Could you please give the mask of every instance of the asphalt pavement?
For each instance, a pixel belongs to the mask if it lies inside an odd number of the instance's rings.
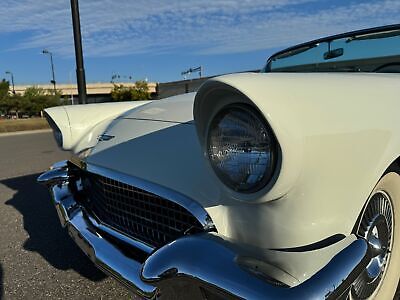
[[[72,241],[64,229],[60,226],[56,212],[51,203],[49,194],[46,188],[35,183],[37,176],[54,162],[68,158],[69,153],[58,150],[50,132],[9,135],[0,135],[0,299],[127,299],[131,297],[124,288],[96,268]]]

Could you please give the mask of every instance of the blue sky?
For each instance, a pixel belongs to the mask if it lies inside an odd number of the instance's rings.
[[[147,78],[151,81],[161,82],[181,79],[181,71],[200,65],[204,67],[205,75],[211,75],[260,68],[273,52],[294,44],[340,32],[396,23],[400,23],[400,0],[373,0],[369,1],[339,0],[218,0],[211,1],[179,0],[160,1],[149,0],[80,0],[80,7],[87,82],[99,82],[110,81],[112,74],[133,76],[134,80]],[[42,1],[38,0],[3,0],[0,16],[0,78],[7,77],[4,73],[7,69],[14,73],[16,84],[33,84],[49,82],[51,76],[49,58],[40,52],[45,48],[53,52],[57,82],[75,82],[75,64],[69,0]]]

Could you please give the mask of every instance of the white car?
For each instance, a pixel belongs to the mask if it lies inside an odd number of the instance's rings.
[[[400,24],[332,36],[296,46],[273,55],[260,73],[235,74],[213,78],[205,82],[197,93],[180,95],[162,100],[55,107],[45,110],[59,147],[72,152],[71,160],[57,163],[37,180],[49,186],[62,224],[81,248],[100,269],[113,276],[134,293],[144,298],[213,299],[239,298],[252,299],[392,299],[399,281],[400,264]]]

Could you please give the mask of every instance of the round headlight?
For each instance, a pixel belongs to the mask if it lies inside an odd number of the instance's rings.
[[[209,159],[214,170],[223,183],[235,191],[248,193],[255,192],[263,188],[270,180],[273,175],[275,169],[277,152],[277,144],[273,134],[267,123],[261,114],[250,106],[246,105],[229,105],[216,114],[210,125],[208,132],[207,150]]]

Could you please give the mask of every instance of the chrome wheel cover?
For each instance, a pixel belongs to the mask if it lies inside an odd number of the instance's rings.
[[[364,271],[357,279],[354,283],[351,289],[351,297],[354,299],[366,299],[372,295],[379,286],[385,273],[386,268],[390,257],[393,235],[393,208],[389,195],[382,191],[377,191],[371,198],[365,210],[360,223],[357,234],[362,237],[364,237],[370,244],[373,257]]]

